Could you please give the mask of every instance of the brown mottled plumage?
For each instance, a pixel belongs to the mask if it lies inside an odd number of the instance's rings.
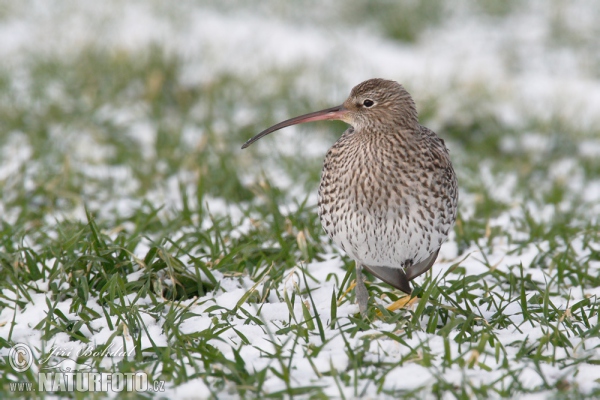
[[[354,87],[346,101],[340,106],[290,119],[265,130],[244,144],[245,148],[265,135],[287,126],[305,122],[333,119],[343,120],[351,126],[330,149],[325,158],[319,191],[319,215],[324,229],[334,242],[357,262],[357,299],[362,315],[366,312],[368,296],[361,272],[362,267],[387,283],[407,293],[412,293],[409,281],[430,269],[456,218],[458,191],[456,178],[445,143],[435,133],[419,124],[415,105],[409,93],[397,82],[380,79],[371,79]]]

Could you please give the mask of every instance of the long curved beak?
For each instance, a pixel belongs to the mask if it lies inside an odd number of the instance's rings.
[[[347,111],[342,105],[338,106],[311,113],[286,120],[275,125],[261,132],[246,142],[242,147],[243,150],[263,137],[273,132],[288,126],[309,122],[324,120],[343,120],[343,117],[346,115]]]

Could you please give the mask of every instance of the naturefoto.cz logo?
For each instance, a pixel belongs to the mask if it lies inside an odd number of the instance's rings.
[[[10,389],[14,392],[128,392],[144,392],[149,391],[160,392],[164,391],[164,381],[157,381],[149,382],[146,372],[139,372],[123,373],[119,372],[109,373],[92,371],[92,366],[85,363],[78,363],[72,359],[66,358],[61,361],[52,362],[50,359],[57,355],[65,357],[71,356],[71,351],[54,347],[49,356],[40,361],[37,385],[31,382],[10,382]],[[15,372],[25,372],[33,365],[34,359],[32,350],[27,344],[17,343],[9,350],[8,359],[10,365]],[[115,351],[111,353],[106,349],[100,353],[93,352],[91,348],[87,347],[76,355],[124,356],[128,353]]]

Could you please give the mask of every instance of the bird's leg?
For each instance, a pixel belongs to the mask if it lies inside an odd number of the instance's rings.
[[[356,265],[356,285],[355,289],[356,297],[359,307],[360,312],[363,317],[365,317],[367,312],[367,306],[369,295],[366,287],[364,282],[364,278],[362,272],[362,265],[357,262]]]

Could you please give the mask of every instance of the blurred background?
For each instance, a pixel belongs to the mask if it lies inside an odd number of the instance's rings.
[[[598,171],[600,110],[600,4],[589,1],[459,1],[450,3],[441,0],[252,2],[232,1],[151,1],[37,1],[0,3],[0,188],[0,213],[6,221],[45,215],[81,217],[84,202],[107,218],[126,214],[145,200],[157,204],[177,204],[182,184],[195,194],[197,185],[204,195],[230,202],[249,200],[255,196],[248,186],[262,177],[295,198],[311,193],[313,203],[323,154],[345,128],[344,123],[322,123],[285,129],[243,152],[238,147],[247,139],[278,120],[341,103],[355,84],[376,76],[400,81],[415,98],[422,123],[437,131],[447,142],[461,178],[463,214],[468,214],[489,190],[492,202],[516,200],[510,185],[523,184],[523,196],[536,196],[541,188],[551,192],[555,179],[580,194],[589,174],[595,174],[594,198],[598,198]],[[476,200],[470,201],[469,187],[477,187]],[[498,187],[493,178],[507,183]]]

